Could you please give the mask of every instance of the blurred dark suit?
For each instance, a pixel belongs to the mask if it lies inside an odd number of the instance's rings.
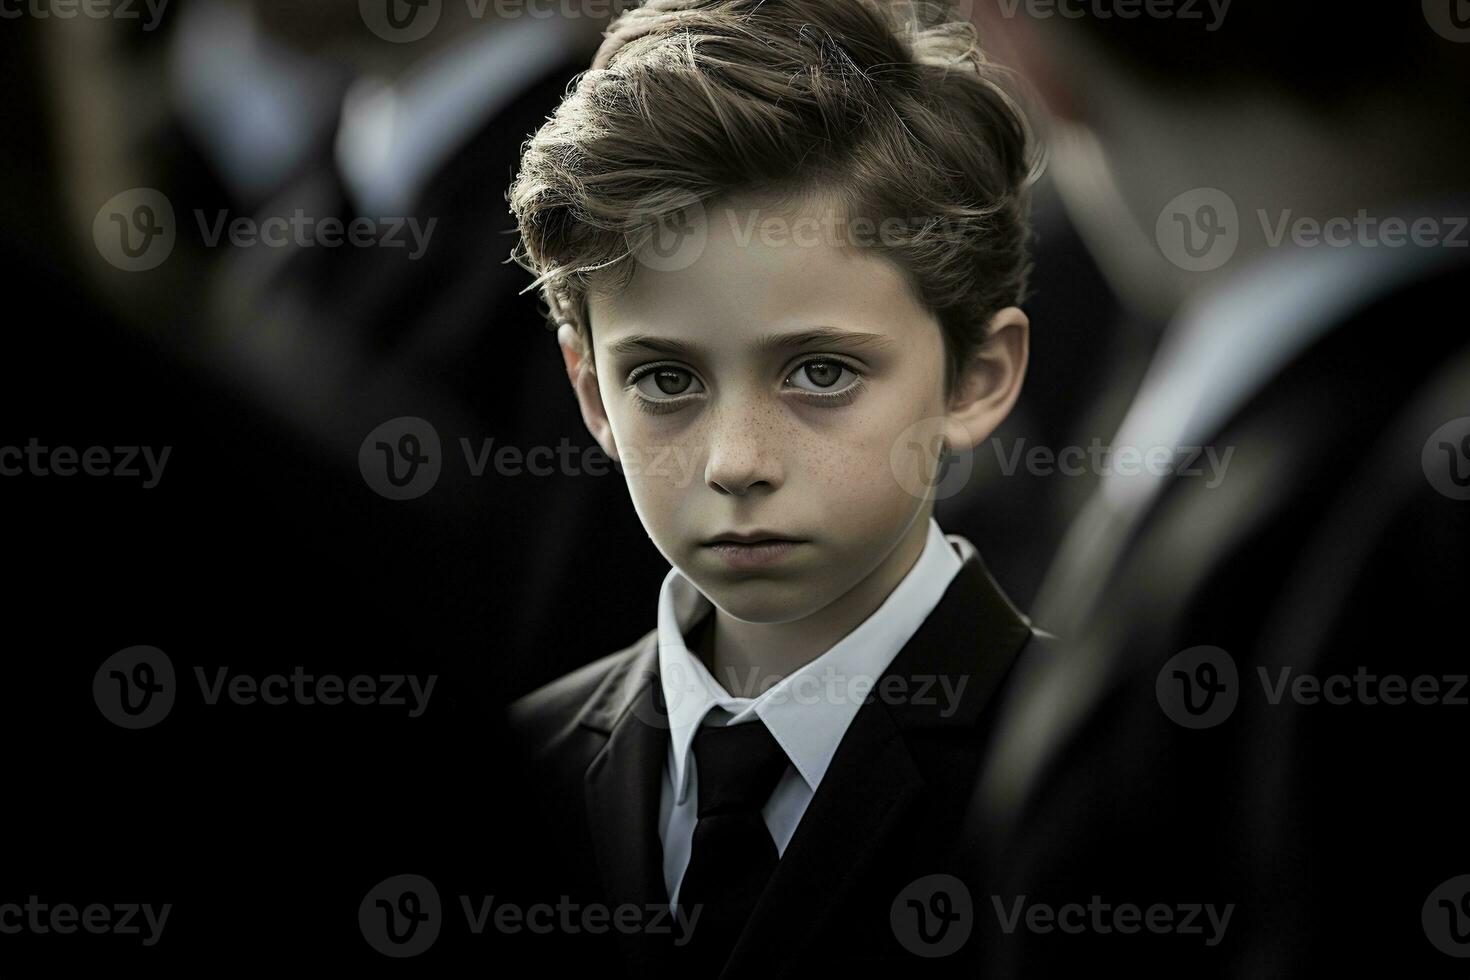
[[[410,866],[452,892],[500,891],[521,851],[520,814],[499,805],[510,765],[500,752],[498,709],[511,695],[577,666],[586,648],[612,649],[645,630],[665,565],[638,525],[620,476],[471,477],[457,440],[517,445],[591,444],[534,297],[518,295],[530,276],[504,262],[511,248],[505,192],[519,147],[586,59],[569,50],[503,96],[498,118],[479,120],[429,181],[413,213],[439,216],[430,251],[412,265],[378,249],[204,248],[193,216],[289,214],[299,206],[316,219],[352,212],[331,165],[332,128],[310,130],[304,162],[282,172],[283,186],[243,186],[160,105],[150,103],[95,134],[128,144],[98,165],[49,131],[86,128],[36,111],[69,48],[35,44],[96,23],[20,20],[5,36],[5,76],[25,83],[8,114],[3,170],[27,179],[7,205],[0,249],[13,298],[41,298],[46,314],[10,335],[5,351],[16,376],[0,395],[0,446],[151,447],[172,452],[156,488],[117,478],[4,475],[0,491],[16,520],[6,543],[24,572],[8,596],[31,624],[17,639],[5,736],[32,747],[11,773],[15,797],[30,800],[29,849],[12,863],[12,892],[74,897],[155,896],[200,910],[152,953],[197,962],[201,950],[270,961],[306,945],[376,962],[350,912],[382,877]],[[439,683],[422,718],[371,706],[210,707],[188,693],[195,669],[231,671],[434,675]],[[132,644],[155,644],[173,659],[186,692],[173,714],[141,740],[107,722],[87,692],[104,657]],[[167,263],[144,274],[115,270],[89,241],[92,215],[110,194],[137,184],[159,189],[174,203],[179,239]],[[414,501],[378,497],[358,471],[358,450],[373,426],[407,413],[433,421],[451,458],[436,488]],[[160,79],[167,24],[78,89],[143,91],[163,102],[165,87],[130,85],[137,77]],[[123,956],[118,946],[50,944],[48,935],[6,957]],[[269,906],[276,922],[241,946],[236,930]],[[628,607],[620,586],[635,580],[642,560],[648,607]],[[199,856],[224,845],[244,871],[225,874]],[[98,799],[126,800],[103,834],[93,824]],[[495,937],[447,937],[493,959]],[[95,177],[102,194],[68,185],[78,172]],[[59,102],[85,123],[99,108]],[[280,903],[282,875],[300,901]],[[618,580],[604,577],[615,554]]]
[[[1466,707],[1271,702],[1282,676],[1356,674],[1450,677],[1467,673],[1463,633],[1454,618],[1470,588],[1470,508],[1438,492],[1426,478],[1420,454],[1435,429],[1470,412],[1470,339],[1445,319],[1465,303],[1467,263],[1427,252],[1338,310],[1355,285],[1350,267],[1297,310],[1292,325],[1329,311],[1292,352],[1210,412],[1164,397],[1135,407],[1194,411],[1203,444],[1235,451],[1226,478],[1210,489],[1205,480],[1175,474],[1152,488],[1103,488],[1073,529],[1037,611],[1037,620],[1063,637],[1063,652],[1018,678],[970,824],[993,891],[1008,908],[1018,895],[1033,903],[1210,903],[1237,906],[1217,945],[1202,936],[1003,931],[989,894],[976,905],[988,976],[1058,976],[1125,962],[1136,976],[1319,976],[1331,963],[1414,976],[1449,975],[1458,963],[1430,946],[1420,910],[1436,885],[1470,868],[1458,796]],[[1193,380],[1239,371],[1257,340],[1229,307],[1207,325],[1225,332],[1225,352]],[[1239,701],[1224,717],[1194,730],[1175,723],[1163,707],[1188,696],[1196,708],[1213,702],[1202,684]],[[1223,649],[1237,676],[1213,653],[1211,667],[1169,661],[1202,644]],[[1164,389],[1175,359],[1150,378]]]
[[[355,467],[361,441],[377,426],[399,416],[418,416],[433,425],[441,440],[444,472],[428,496],[405,504],[428,519],[415,522],[423,573],[451,597],[457,621],[443,625],[460,637],[494,638],[481,655],[495,660],[496,696],[508,696],[580,665],[576,651],[625,643],[642,630],[653,610],[626,598],[654,594],[667,565],[643,532],[620,476],[584,429],[553,334],[546,329],[529,273],[508,261],[516,230],[504,196],[517,168],[521,144],[554,109],[569,82],[591,59],[578,35],[562,30],[563,50],[537,32],[561,31],[562,23],[521,19],[466,42],[442,56],[461,77],[436,81],[440,94],[425,108],[410,101],[392,111],[433,116],[431,147],[394,145],[398,164],[414,178],[385,184],[404,193],[376,198],[343,165],[344,116],[320,158],[263,205],[255,217],[290,216],[299,210],[312,218],[373,219],[377,230],[404,243],[399,247],[296,247],[233,250],[214,278],[213,289],[229,362],[241,380],[293,424],[305,428],[340,465]],[[494,454],[503,448],[563,450],[547,473],[497,473]],[[531,40],[544,52],[516,68]],[[424,233],[416,242],[409,219]],[[601,476],[585,472],[600,461]]]

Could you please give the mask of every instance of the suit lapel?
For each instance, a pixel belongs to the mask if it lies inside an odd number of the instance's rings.
[[[917,694],[936,677],[966,684],[953,704],[934,683],[925,698],[870,700],[856,714],[728,963],[723,976],[770,975],[772,951],[814,948],[849,895],[895,840],[895,833],[916,799],[953,769],[953,755],[934,740],[915,736],[923,730],[945,729],[962,738],[975,729],[977,721],[1033,631],[992,580],[976,554],[965,563],[940,602],[884,673],[908,678],[907,691]],[[956,776],[966,787],[974,767]]]

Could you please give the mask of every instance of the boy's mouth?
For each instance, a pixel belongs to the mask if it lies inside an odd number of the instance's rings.
[[[704,542],[704,547],[716,554],[728,565],[737,570],[750,570],[778,563],[808,541],[768,529],[757,529],[749,532],[729,532],[718,535]]]
[[[759,529],[748,532],[729,532],[720,534],[702,543],[706,546],[725,545],[738,545],[745,546],[790,543],[803,543],[805,539],[764,529]]]

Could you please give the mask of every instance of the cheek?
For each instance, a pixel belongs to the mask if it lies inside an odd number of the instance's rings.
[[[896,394],[854,409],[850,423],[842,427],[840,436],[826,439],[815,451],[810,463],[812,478],[820,487],[825,509],[851,526],[881,526],[905,521],[922,502],[925,495],[925,459],[932,459],[932,453],[915,452],[918,431],[938,430],[938,423],[922,424],[926,412],[935,411],[908,392],[909,398]]]
[[[622,414],[613,424],[622,470],[636,509],[648,527],[659,526],[671,516],[679,501],[689,494],[691,483],[699,477],[695,469],[698,458],[696,436],[687,429],[661,422],[658,417],[646,417],[634,409]]]

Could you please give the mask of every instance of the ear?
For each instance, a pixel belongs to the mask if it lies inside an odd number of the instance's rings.
[[[591,434],[606,454],[614,461],[619,460],[611,425],[602,402],[599,385],[594,366],[584,351],[580,338],[575,328],[569,324],[563,324],[558,328],[557,337],[568,376],[578,401],[584,422]]]
[[[946,417],[945,439],[951,450],[968,450],[989,437],[1009,415],[1020,393],[1029,357],[1029,319],[1023,311],[1014,306],[1003,309],[993,316],[987,327],[987,340],[960,372]]]

